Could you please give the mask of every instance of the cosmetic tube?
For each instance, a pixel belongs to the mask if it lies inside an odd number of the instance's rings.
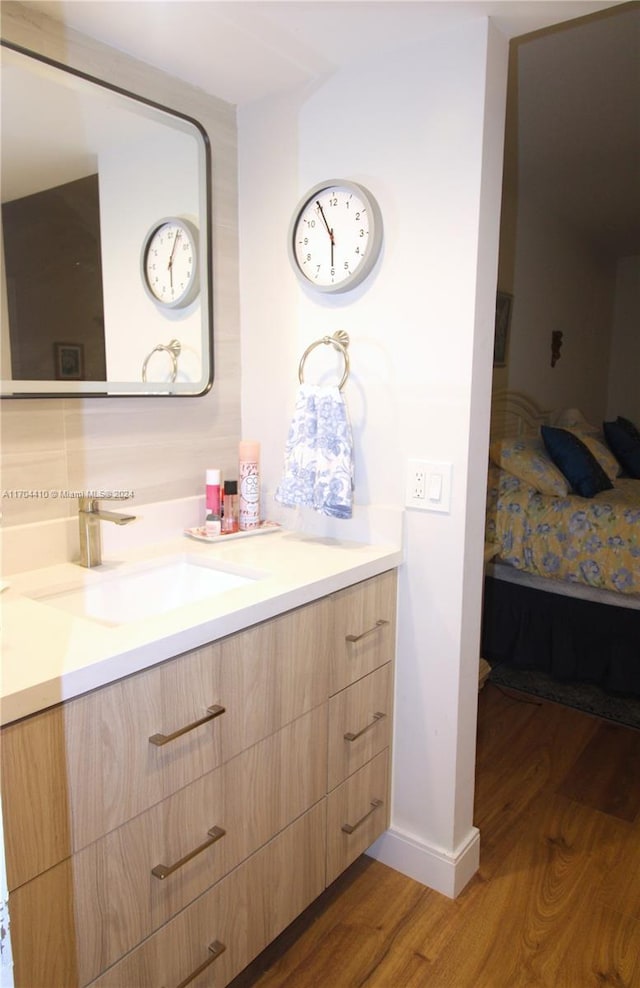
[[[258,441],[240,441],[239,448],[238,480],[239,486],[239,527],[241,531],[248,530],[258,527],[260,523],[260,448]]]

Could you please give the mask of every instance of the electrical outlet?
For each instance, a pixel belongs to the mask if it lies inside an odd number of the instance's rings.
[[[425,461],[415,460],[409,460],[408,463],[406,483],[406,502],[407,506],[420,507],[424,506],[426,495],[427,469],[427,465]]]
[[[413,461],[413,466],[410,485],[411,491],[410,495],[412,499],[424,500],[425,495],[426,472],[420,461]]]

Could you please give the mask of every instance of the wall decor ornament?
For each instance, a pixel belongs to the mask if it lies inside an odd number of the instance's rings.
[[[496,367],[506,367],[508,342],[513,298],[510,294],[498,291],[496,301],[494,340],[494,350],[493,365]]]
[[[84,376],[84,357],[82,344],[56,342],[54,345],[54,355],[56,379],[61,380],[82,380]]]

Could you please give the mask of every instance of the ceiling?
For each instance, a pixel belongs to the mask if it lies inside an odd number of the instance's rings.
[[[568,0],[356,0],[48,0],[28,0],[22,4],[65,22],[68,26],[232,103],[242,104],[305,85],[343,65],[415,43],[467,21],[488,15],[509,38],[518,37],[518,138],[516,143],[521,180],[535,195],[571,220],[606,250],[618,256],[640,252],[640,4]],[[566,20],[562,27],[545,29]]]
[[[27,0],[23,4],[64,22],[69,26],[234,104],[240,104],[302,85],[349,62],[417,42],[464,21],[490,15],[509,37],[614,5],[615,0],[535,0],[526,3],[515,0],[355,0]]]

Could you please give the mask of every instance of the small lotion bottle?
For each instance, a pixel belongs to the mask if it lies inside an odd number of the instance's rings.
[[[234,533],[238,531],[238,501],[237,490],[238,486],[236,480],[224,480],[224,512],[222,518],[222,533]]]
[[[220,494],[221,472],[219,469],[208,469],[206,472],[206,515],[211,512],[219,517],[220,516],[221,500]]]
[[[238,475],[239,491],[239,530],[244,531],[259,527],[260,521],[260,448],[258,441],[241,441],[239,445],[239,471]]]
[[[205,533],[207,537],[215,537],[221,535],[221,498],[220,491],[221,473],[219,469],[208,469],[206,472],[206,493],[205,524]]]

